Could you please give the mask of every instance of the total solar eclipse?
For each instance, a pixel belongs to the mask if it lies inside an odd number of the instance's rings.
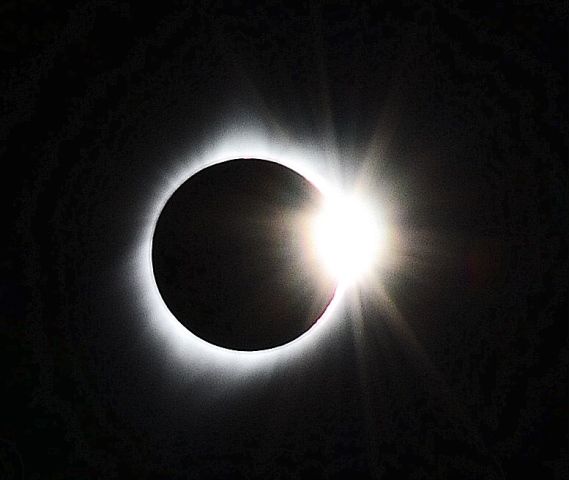
[[[153,272],[162,298],[175,317],[192,333],[211,344],[235,350],[262,350],[285,344],[300,336],[314,325],[331,302],[339,280],[321,269],[310,225],[316,213],[321,210],[325,200],[322,193],[302,175],[278,163],[257,159],[234,159],[205,168],[192,176],[177,189],[164,206],[156,225],[152,245]]]

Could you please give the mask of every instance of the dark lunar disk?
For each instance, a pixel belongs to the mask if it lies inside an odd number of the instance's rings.
[[[318,189],[298,173],[280,164],[258,159],[236,159],[205,168],[187,180],[169,199],[159,217],[153,239],[152,257],[154,273],[159,290],[167,306],[179,321],[197,336],[215,345],[238,350],[259,350],[275,347],[291,341],[307,331],[320,317],[332,299],[336,286],[332,279],[325,277],[311,250],[309,222],[310,216],[319,206],[323,196]]]

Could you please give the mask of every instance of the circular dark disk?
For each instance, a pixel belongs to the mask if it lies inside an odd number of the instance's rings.
[[[300,174],[278,163],[256,159],[236,159],[208,167],[195,174],[179,187],[166,204],[158,220],[153,237],[152,256],[154,274],[160,293],[171,312],[188,330],[209,343],[236,350],[261,350],[285,344],[302,335],[317,321],[332,300],[337,285],[318,266],[310,246],[308,221],[323,199],[320,191]]]

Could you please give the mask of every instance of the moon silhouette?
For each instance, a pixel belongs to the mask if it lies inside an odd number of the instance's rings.
[[[251,351],[267,349],[285,344],[299,337],[315,324],[331,302],[337,286],[333,278],[325,274],[319,266],[310,244],[308,220],[323,202],[323,194],[302,175],[278,163],[259,159],[235,159],[210,166],[196,173],[178,188],[166,203],[157,221],[152,242],[152,265],[157,286],[165,303],[172,313],[190,332],[209,343],[229,349]]]

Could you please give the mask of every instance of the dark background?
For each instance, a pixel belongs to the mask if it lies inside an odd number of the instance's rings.
[[[567,478],[567,3],[525,2],[517,6],[399,2],[398,7],[367,3],[289,6],[227,2],[78,3],[69,8],[55,2],[5,1],[0,8],[0,70],[3,243],[1,297],[2,413],[0,417],[0,478],[407,478]],[[363,300],[363,325],[358,329],[343,328],[325,344],[269,374],[211,398],[209,385],[222,380],[178,373],[142,331],[129,276],[116,274],[131,250],[149,195],[175,160],[222,129],[249,122],[260,123],[277,132],[285,131],[293,143],[335,138],[345,170],[357,169],[359,152],[372,151],[397,211],[405,266],[387,276],[385,285],[402,318],[389,322],[372,301]]]

